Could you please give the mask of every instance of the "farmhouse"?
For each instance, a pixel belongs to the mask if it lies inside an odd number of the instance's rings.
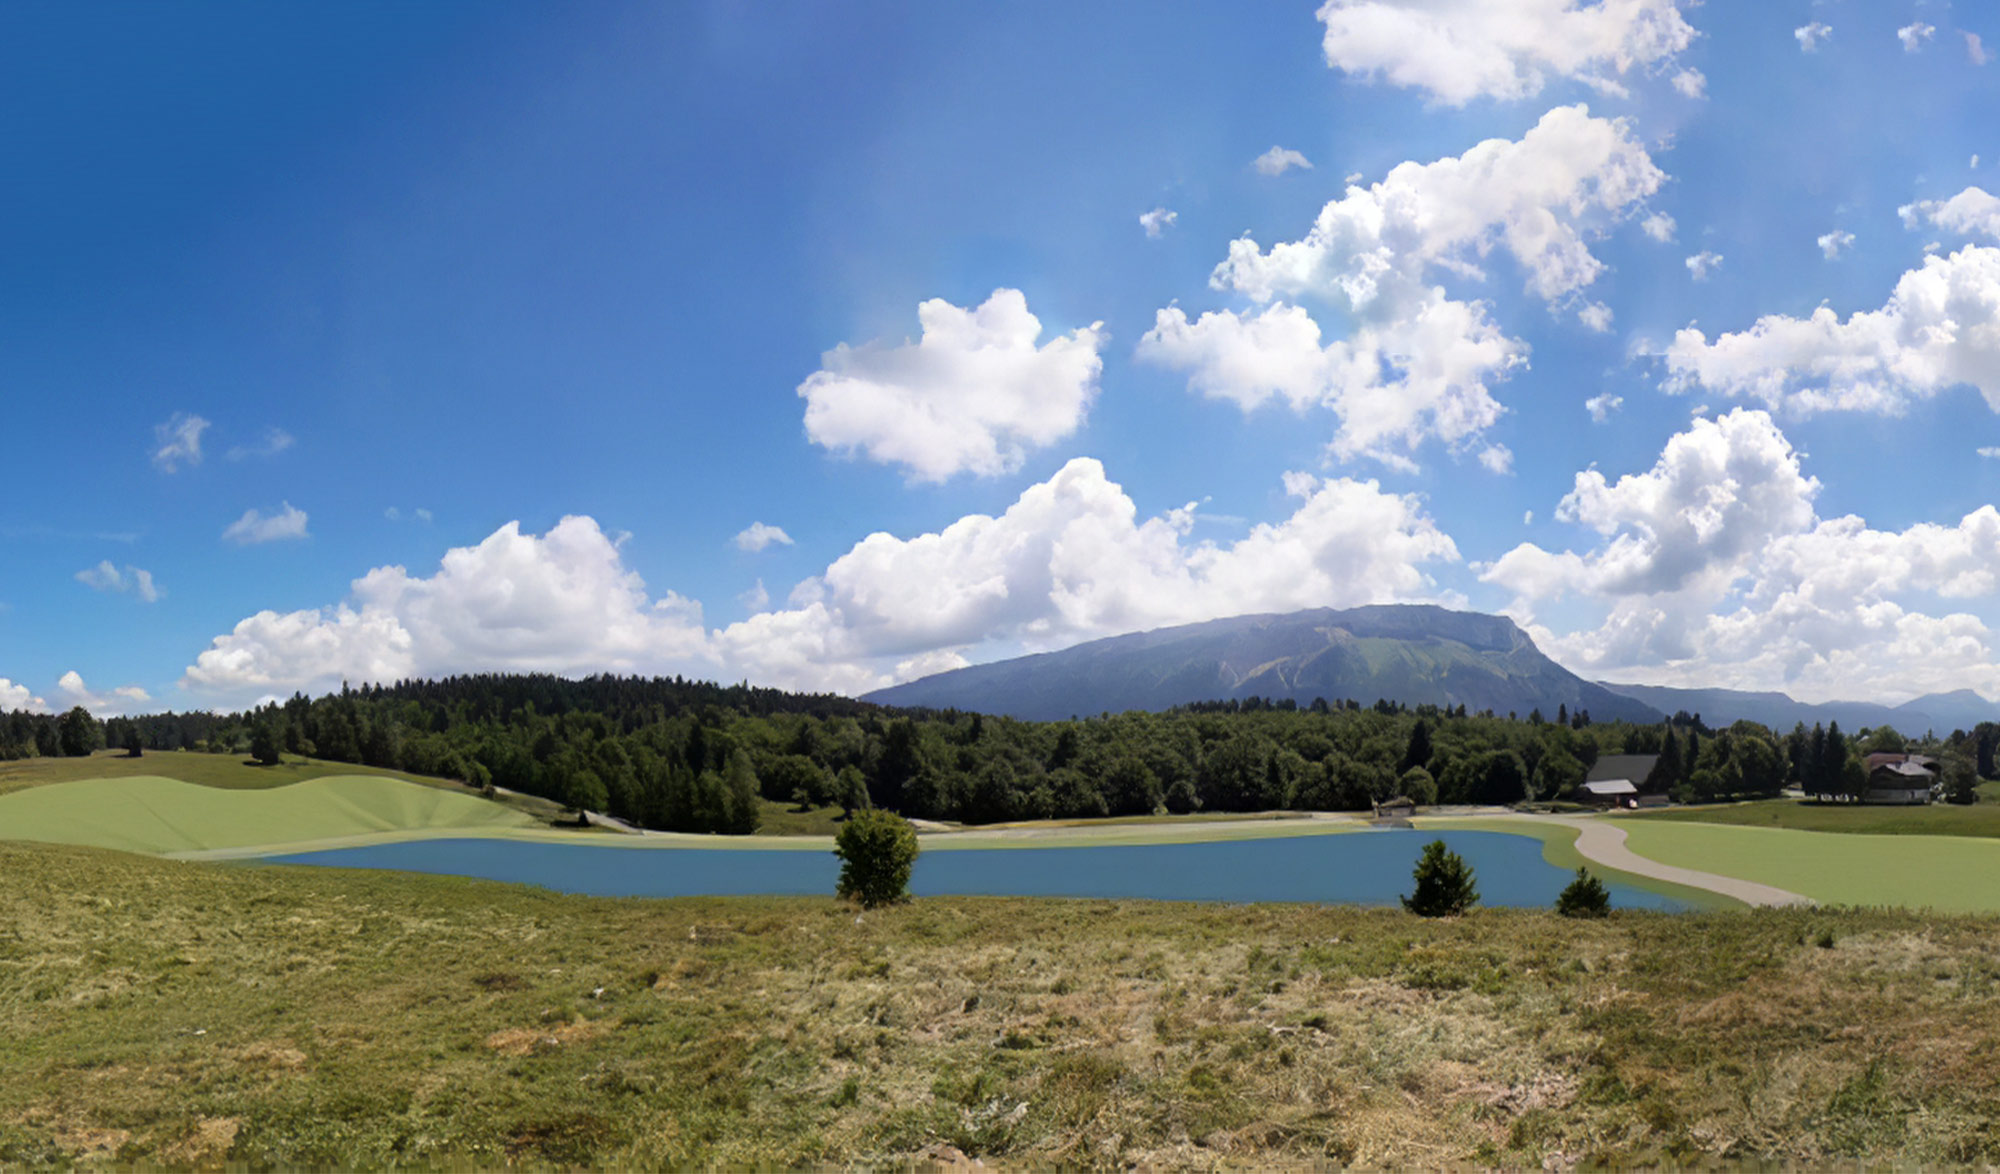
[[[1863,803],[1916,805],[1932,803],[1937,795],[1939,776],[1937,760],[1922,755],[1891,753],[1869,754],[1865,761],[1868,783],[1862,798]]]
[[[1629,779],[1610,779],[1584,782],[1578,790],[1578,801],[1601,807],[1636,807],[1638,794],[1636,785]]]

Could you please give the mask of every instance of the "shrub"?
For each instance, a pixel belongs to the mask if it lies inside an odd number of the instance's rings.
[[[1609,892],[1601,882],[1585,868],[1579,867],[1575,878],[1558,896],[1554,909],[1562,916],[1578,918],[1606,916],[1610,907]]]
[[[845,822],[837,836],[835,854],[843,861],[836,894],[856,901],[866,909],[907,900],[906,886],[919,850],[916,834],[908,821],[890,812],[870,809],[857,812]]]
[[[1460,856],[1450,850],[1441,839],[1427,845],[1413,872],[1415,892],[1401,899],[1404,909],[1425,917],[1455,916],[1464,912],[1478,901],[1479,896],[1474,883],[1474,872]]]

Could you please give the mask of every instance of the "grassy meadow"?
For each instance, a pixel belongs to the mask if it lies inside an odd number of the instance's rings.
[[[2000,911],[2000,840],[1963,836],[1869,835],[1621,817],[1631,850],[1654,861],[1738,877],[1789,890],[1823,903],[1863,906],[1891,905],[1948,912]]]
[[[2000,803],[1987,799],[1965,806],[1942,803],[1922,806],[1889,806],[1809,803],[1794,799],[1773,799],[1737,803],[1658,809],[1619,816],[1629,822],[1647,821],[1713,824],[1866,835],[1947,836],[2000,838]]]
[[[472,794],[414,785],[399,778],[375,776],[328,776],[263,790],[232,790],[159,777],[131,776],[82,780],[0,794],[0,834],[12,838],[167,854],[352,837],[386,832],[524,828],[538,825],[529,815]]]
[[[337,776],[362,776],[394,778],[417,784],[464,790],[463,784],[347,763],[334,763],[287,755],[281,765],[263,766],[241,756],[179,751],[152,751],[133,759],[122,751],[108,750],[81,757],[40,757],[0,762],[0,795],[50,784],[112,778],[159,777],[225,790],[266,790],[318,778]]]
[[[1568,922],[1537,912],[1483,910],[1449,923],[1357,908],[941,899],[861,915],[830,899],[600,900],[449,878],[176,862],[87,849],[0,843],[0,1032],[0,1163],[285,1167],[889,1164],[970,1155],[993,1163],[1207,1166],[1333,1160],[1375,1165],[1780,1162],[1975,1163],[2000,1161],[2000,921],[1881,912],[1774,910]]]

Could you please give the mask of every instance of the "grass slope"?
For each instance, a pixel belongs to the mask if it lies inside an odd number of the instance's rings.
[[[1665,809],[1620,817],[1629,820],[1715,824],[1871,835],[1951,836],[2000,838],[2000,804],[1991,801],[1965,806],[1939,804],[1924,806],[1825,805],[1789,799],[1777,799],[1718,805]]]
[[[0,843],[0,1166],[111,1163],[134,1166],[746,1168],[847,1162],[892,1167],[963,1154],[1022,1165],[1244,1166],[1339,1161],[1377,1167],[1782,1164],[1993,1164],[2000,1154],[2000,972],[1994,919],[1788,910],[1566,922],[1544,913],[1487,910],[1444,924],[1357,908],[933,899],[863,916],[829,899],[607,901],[445,878],[181,863],[82,849]]]
[[[166,778],[138,776],[55,783],[0,795],[0,837],[155,853],[186,852],[336,838],[391,831],[481,828],[501,829],[531,826],[535,821],[517,810],[473,796],[380,776],[323,777],[268,790],[232,790]]]
[[[1495,832],[1532,837],[1541,841],[1543,859],[1553,866],[1566,871],[1584,867],[1601,880],[1664,895],[1691,909],[1712,910],[1743,908],[1743,903],[1725,895],[1614,869],[1585,859],[1575,847],[1579,835],[1576,829],[1562,825],[1514,818],[1446,817],[1419,817],[1413,822],[1418,831],[1462,830]]]
[[[322,777],[363,776],[396,778],[415,783],[458,789],[460,784],[364,766],[288,756],[281,765],[261,766],[240,756],[177,751],[152,751],[135,760],[121,751],[101,751],[83,758],[34,758],[0,763],[0,794],[43,785],[106,778],[153,777],[173,779],[209,787],[237,790],[264,790]]]
[[[2000,911],[2000,842],[1972,837],[1897,835],[1865,835],[1624,818],[1631,850],[1659,862],[1739,877],[1797,892],[1823,903],[1869,906],[1893,905],[1953,912]]]

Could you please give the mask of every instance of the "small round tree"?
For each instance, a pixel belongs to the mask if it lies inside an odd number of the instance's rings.
[[[906,888],[919,848],[914,830],[906,820],[888,811],[866,809],[855,812],[843,825],[836,838],[835,854],[843,861],[836,894],[855,900],[866,909],[907,900]]]
[[[1575,879],[1559,894],[1554,908],[1561,916],[1577,918],[1602,917],[1608,913],[1610,906],[1609,893],[1603,883],[1583,867],[1579,867]]]
[[[1450,850],[1441,839],[1428,844],[1413,871],[1414,894],[1400,898],[1404,908],[1410,912],[1427,917],[1457,916],[1470,908],[1480,898],[1474,883],[1474,872],[1460,856]]]

